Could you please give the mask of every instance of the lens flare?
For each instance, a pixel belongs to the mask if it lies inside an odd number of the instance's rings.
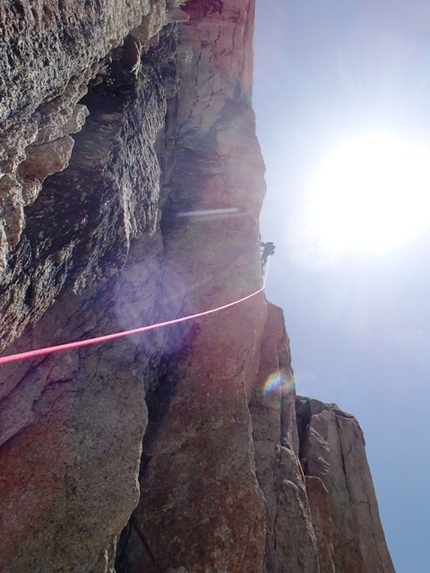
[[[264,393],[269,394],[277,391],[281,391],[283,393],[289,393],[293,391],[295,386],[294,378],[288,371],[284,370],[277,370],[268,377],[264,386]]]

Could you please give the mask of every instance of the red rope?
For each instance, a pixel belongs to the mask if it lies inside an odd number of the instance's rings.
[[[261,293],[265,288],[265,280],[263,287],[251,294],[232,302],[210,310],[167,321],[133,329],[110,334],[84,340],[76,341],[14,354],[6,356],[0,357],[0,365],[10,363],[63,351],[75,349],[116,339],[136,334],[141,333],[205,316],[231,307],[241,303]]]
[[[162,573],[161,568],[153,552],[152,551],[144,534],[140,527],[134,514],[132,514],[130,520],[133,526],[144,546],[155,568],[157,573]]]

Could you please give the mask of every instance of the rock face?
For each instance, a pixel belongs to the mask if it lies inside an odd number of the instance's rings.
[[[393,569],[383,534],[358,422],[336,407],[296,397],[282,311],[265,301],[262,286],[258,218],[265,190],[264,167],[256,137],[251,98],[254,0],[124,1],[40,2],[4,1],[0,13],[0,268],[1,347],[6,354],[106,334],[212,309],[252,295],[238,305],[174,326],[76,350],[0,365],[0,572],[82,572],[271,573],[391,573]]]
[[[269,304],[267,321],[263,335],[259,370],[250,403],[255,451],[256,474],[266,501],[267,526],[266,541],[266,557],[267,571],[286,572],[319,572],[318,550],[306,490],[304,478],[299,459],[299,442],[296,423],[294,383],[290,362],[289,343],[285,329],[282,310]]]
[[[371,571],[379,572],[394,571],[386,545],[377,509],[377,502],[365,453],[363,434],[355,418],[349,414],[343,412],[334,404],[329,405],[313,400],[297,398],[297,410],[300,441],[300,457],[306,476],[306,480],[311,509],[321,547],[325,550],[324,560],[327,564],[329,571],[348,571],[352,572]]]

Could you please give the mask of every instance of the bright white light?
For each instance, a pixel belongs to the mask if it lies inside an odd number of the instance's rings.
[[[223,215],[230,215],[238,213],[238,208],[221,208],[217,209],[211,209],[201,210],[187,211],[179,212],[176,217],[206,217],[208,216],[213,217]]]
[[[430,221],[430,152],[413,143],[390,135],[372,134],[342,144],[324,161],[314,178],[307,213],[307,232],[318,247],[328,253],[339,253],[347,251],[366,253],[382,253],[410,240],[428,226]]]

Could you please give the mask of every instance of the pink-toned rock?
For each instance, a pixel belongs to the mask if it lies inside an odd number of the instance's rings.
[[[265,297],[261,294],[238,306],[215,314],[180,329],[184,341],[167,365],[159,386],[149,397],[150,423],[144,442],[141,475],[141,498],[135,516],[161,569],[183,567],[190,573],[226,571],[236,573],[263,571],[265,559],[265,519],[264,498],[256,477],[248,397],[257,368],[261,335],[266,312]],[[193,102],[207,101],[203,126],[194,110],[186,119],[180,112],[179,121],[184,124],[179,133],[176,164],[170,182],[171,191],[163,213],[164,264],[166,271],[161,297],[169,315],[184,315],[216,307],[248,295],[260,288],[262,279],[257,218],[265,188],[263,180],[263,163],[255,135],[255,124],[249,98],[235,98],[227,60],[223,60],[222,47],[214,44],[204,48],[206,40],[192,14],[185,35],[181,35],[181,44],[193,43],[193,50],[204,50],[209,62],[194,69],[194,80],[189,85],[183,73],[179,96],[181,101],[190,96]],[[129,570],[135,572],[151,567],[151,560],[136,531],[132,529],[123,553]],[[226,91],[214,94],[212,82],[205,82],[213,74]],[[236,56],[242,63],[246,49]],[[172,332],[171,344],[178,333]]]
[[[335,566],[333,560],[334,553],[333,538],[333,524],[331,516],[330,501],[328,492],[321,479],[314,476],[305,476],[306,491],[308,497],[312,520],[313,527],[315,534],[318,549],[320,573],[335,573]]]
[[[386,544],[379,516],[378,507],[371,476],[366,457],[363,433],[354,417],[343,412],[334,404],[329,405],[313,400],[299,398],[298,408],[301,431],[301,448],[300,452],[306,475],[320,478],[328,493],[331,517],[333,526],[332,535],[334,549],[333,558],[336,572],[362,573],[370,571],[377,573],[393,573],[394,569]],[[325,501],[317,503],[316,511],[326,513]]]
[[[29,146],[26,150],[26,160],[20,165],[19,172],[20,176],[24,179],[38,179],[41,183],[51,174],[63,171],[68,166],[74,144],[74,140],[68,135],[47,143]]]
[[[0,178],[2,213],[5,222],[0,237],[7,255],[0,283],[1,333],[0,344],[10,353],[111,332],[156,321],[155,296],[160,281],[162,245],[159,229],[160,171],[155,145],[156,138],[160,140],[159,156],[168,161],[166,149],[161,146],[166,110],[166,97],[161,77],[148,69],[150,80],[124,95],[92,92],[90,121],[78,136],[67,167],[72,139],[64,133],[78,129],[86,108],[74,104],[83,94],[79,87],[92,72],[90,68],[70,90],[38,107],[37,119],[49,141],[27,147],[28,161],[20,166],[24,177],[46,177],[42,188],[26,187],[23,196],[13,175],[19,162],[11,163],[11,173]],[[126,524],[139,498],[138,476],[143,436],[147,423],[145,391],[155,377],[163,334],[144,341],[140,337],[0,367],[0,499],[0,572],[46,572],[103,573],[112,570],[117,537]],[[19,113],[15,114],[17,143],[25,148],[30,140],[21,138]],[[26,217],[16,218],[26,202]],[[62,4],[71,15],[74,6],[67,2]],[[141,4],[129,8],[139,13]],[[64,139],[50,138],[60,132]],[[122,7],[111,3],[109,10]],[[36,130],[30,136],[35,143]],[[41,73],[40,82],[47,80]]]
[[[178,13],[178,0],[58,2],[23,2],[10,2],[0,14],[7,47],[0,57],[0,114],[3,124],[0,158],[0,264],[0,345],[11,353],[133,328],[215,308],[253,294],[240,304],[179,325],[73,351],[5,365],[0,368],[0,573],[140,573],[158,570],[173,573],[393,573],[382,532],[357,422],[334,406],[295,397],[288,339],[281,310],[267,303],[263,293],[258,218],[265,189],[264,166],[256,136],[251,100],[253,0],[189,0]]]
[[[298,457],[299,446],[295,413],[295,395],[294,382],[290,359],[289,340],[285,330],[283,314],[281,309],[269,303],[266,325],[263,333],[259,371],[253,390],[250,405],[253,427],[256,473],[266,504],[266,566],[268,571],[298,573],[302,571],[319,573],[318,552],[304,480]]]
[[[225,571],[236,573],[263,571],[265,555],[265,516],[263,496],[255,475],[251,423],[247,401],[248,389],[257,369],[258,351],[265,312],[262,294],[238,306],[213,315],[181,329],[186,345],[167,367],[158,389],[150,399],[150,426],[144,442],[144,454],[141,473],[141,501],[135,514],[162,568],[184,566],[189,573]],[[239,113],[234,120],[252,139],[237,155],[227,157],[217,153],[217,137],[196,141],[193,149],[180,150],[172,179],[173,190],[165,209],[164,236],[166,277],[161,295],[172,315],[184,315],[220,306],[256,291],[262,280],[259,247],[259,236],[254,211],[264,192],[262,179],[255,178],[251,186],[245,184],[252,173],[262,173],[261,155],[255,153],[252,114]],[[132,572],[150,566],[149,557],[136,533],[132,531],[126,551],[128,566]],[[211,217],[208,208],[227,208],[236,207],[238,214]],[[223,173],[228,173],[235,185],[226,185]],[[176,216],[191,210],[197,215],[189,218]],[[232,159],[238,164],[233,177]]]

